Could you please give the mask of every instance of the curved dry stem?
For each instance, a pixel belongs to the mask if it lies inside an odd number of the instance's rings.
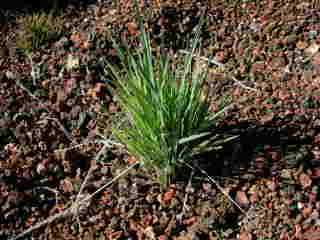
[[[41,222],[40,222],[14,237],[13,237],[8,240],[16,240],[24,237],[34,231],[40,228],[53,222],[58,219],[64,218],[72,216],[73,217],[78,215],[79,209],[82,205],[87,205],[88,201],[95,195],[102,191],[104,189],[112,184],[116,181],[121,177],[128,173],[130,170],[139,164],[140,163],[136,162],[128,167],[115,177],[87,197],[81,198],[82,194],[83,191],[89,179],[94,168],[91,166],[86,176],[84,181],[81,186],[76,198],[76,199],[69,208],[60,213],[58,213]],[[96,159],[100,158],[100,157],[104,152],[107,146],[108,145],[104,145],[104,146],[98,153],[95,158]]]

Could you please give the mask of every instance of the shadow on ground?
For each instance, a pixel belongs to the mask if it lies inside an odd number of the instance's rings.
[[[255,180],[264,177],[273,177],[279,175],[282,169],[296,167],[302,164],[306,165],[310,164],[311,155],[306,147],[311,144],[312,139],[308,137],[296,136],[294,127],[286,125],[282,127],[276,127],[269,125],[259,125],[248,121],[226,126],[216,130],[215,134],[219,134],[223,138],[231,136],[238,136],[238,137],[226,143],[224,143],[222,149],[215,151],[210,151],[196,156],[196,164],[206,171],[209,175],[224,178],[235,178],[241,181]],[[181,171],[185,173],[178,176],[179,179],[188,178],[189,171]]]

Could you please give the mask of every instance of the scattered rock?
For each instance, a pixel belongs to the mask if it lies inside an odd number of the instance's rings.
[[[237,190],[235,199],[240,206],[247,208],[250,204],[250,202],[245,192],[241,191],[238,191]]]
[[[299,179],[301,186],[305,189],[310,187],[312,183],[312,181],[309,175],[308,175],[304,173],[302,173],[301,175],[300,173]]]
[[[72,193],[74,190],[73,184],[70,179],[67,178],[63,180],[62,183],[62,188],[63,192],[68,193]]]
[[[312,56],[318,52],[320,47],[317,43],[312,43],[310,46],[305,49],[305,54],[309,56]]]
[[[241,232],[239,236],[239,240],[252,240],[252,236],[251,233],[245,232]]]

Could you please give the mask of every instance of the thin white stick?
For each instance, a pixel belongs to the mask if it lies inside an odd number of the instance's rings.
[[[30,74],[33,80],[33,85],[36,86],[38,77],[39,77],[40,73],[39,67],[42,63],[43,62],[36,64],[35,65],[32,58],[32,54],[29,54],[27,55],[30,61],[31,68],[31,72]]]
[[[198,166],[195,166],[195,168],[196,168],[204,175],[213,183],[214,183],[221,192],[237,207],[243,214],[247,215],[247,212],[242,208],[241,207],[238,203],[231,198],[228,193],[224,191],[224,190],[215,179],[210,176],[207,172]],[[179,160],[188,167],[192,169],[194,169],[193,165],[192,167],[189,163]]]
[[[79,148],[86,145],[90,143],[90,141],[89,141],[87,142],[86,142],[74,145],[67,148],[59,149],[54,150],[54,152],[66,152],[74,149]]]
[[[224,64],[221,63],[214,59],[210,59],[202,56],[198,56],[197,54],[192,54],[192,57],[196,57],[202,60],[204,60],[208,62],[216,65],[222,68],[225,68]],[[179,50],[181,53],[186,54],[191,54],[191,53],[185,50]]]
[[[237,84],[246,89],[249,90],[253,91],[258,92],[258,90],[254,88],[244,85],[241,81],[237,80],[235,77],[231,76],[232,80],[236,82]]]
[[[86,186],[89,179],[93,170],[93,166],[90,166],[90,169],[89,169],[87,174],[82,184],[81,185],[80,189],[78,193],[75,202],[76,200],[76,202],[80,200],[80,197],[85,187]],[[105,151],[107,147],[107,145],[104,145],[100,151],[98,153],[95,158],[95,160],[96,162]]]
[[[49,217],[49,218],[33,226],[21,233],[16,236],[9,239],[10,240],[16,240],[23,237],[28,234],[46,225],[51,223],[57,219],[60,218],[65,218],[72,215],[71,207],[61,212]]]
[[[124,147],[124,145],[118,142],[107,139],[102,139],[104,140],[96,140],[97,143],[102,143],[107,146],[110,147],[115,146],[120,147]],[[100,134],[99,136],[101,136]]]
[[[60,213],[54,215],[50,217],[46,220],[39,223],[33,226],[21,233],[14,237],[9,239],[10,240],[16,240],[23,237],[28,234],[35,230],[39,229],[45,225],[52,223],[54,221],[59,218],[64,218],[66,217],[75,215],[79,206],[83,204],[89,200],[96,194],[100,192],[105,188],[109,186],[121,177],[128,173],[130,170],[139,164],[140,163],[136,162],[128,167],[124,170],[118,175],[97,190],[92,194],[87,197],[82,199],[78,202],[74,202],[69,208]]]
[[[18,79],[16,82],[17,86],[18,86],[23,90],[26,92],[27,92],[28,95],[38,101],[40,101],[40,99],[32,93],[31,92],[31,91],[24,86]]]
[[[60,194],[58,190],[48,187],[44,186],[41,186],[33,188],[36,189],[44,189],[48,191],[53,192],[55,195],[55,200],[57,206],[58,204],[58,198],[59,194]]]
[[[183,205],[181,213],[177,215],[177,219],[181,222],[183,217],[184,216],[187,204],[188,197],[188,193],[187,189],[190,188],[191,188],[192,184],[192,179],[195,171],[196,170],[192,169],[186,189],[185,197],[184,198]]]
[[[97,161],[99,160],[102,154],[104,154],[107,148],[108,147],[112,147],[112,145],[119,146],[119,145],[122,146],[120,143],[117,143],[113,141],[106,139],[104,140],[103,141],[103,146],[96,156],[94,160]],[[93,168],[91,165],[89,170],[87,174],[82,184],[81,183],[80,189],[77,195],[75,202],[79,202],[80,200],[80,198],[85,187],[86,186],[89,179],[93,170]]]
[[[99,140],[85,141],[84,142],[79,144],[73,145],[69,147],[61,149],[57,149],[53,151],[58,152],[64,152],[72,150],[87,145],[91,143],[101,143],[105,145],[107,145],[107,147],[118,146],[118,147],[122,147],[124,146],[120,143],[107,139],[103,140]],[[99,136],[101,136],[100,134]]]
[[[137,162],[133,164],[128,167],[118,175],[110,181],[108,182],[98,189],[93,193],[81,200],[81,203],[85,203],[84,202],[89,200],[95,195],[100,192],[105,188],[109,186],[116,181],[121,177],[125,175],[128,172],[139,164],[139,162]]]
[[[202,60],[204,60],[212,64],[214,64],[221,68],[225,69],[225,65],[214,59],[207,58],[202,56],[199,56],[195,54],[192,54],[192,57],[196,57]],[[254,88],[244,85],[241,81],[237,80],[234,76],[231,76],[231,78],[235,83],[248,90],[257,92],[258,90]],[[191,54],[191,53],[185,50],[180,50],[181,53],[186,54]]]

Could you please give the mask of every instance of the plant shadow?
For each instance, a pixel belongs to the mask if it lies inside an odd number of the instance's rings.
[[[274,177],[280,174],[282,169],[289,168],[293,168],[301,165],[306,166],[310,164],[311,154],[308,150],[308,146],[312,143],[311,137],[299,136],[295,135],[295,128],[285,124],[284,127],[277,127],[270,125],[260,125],[246,120],[235,125],[230,125],[219,128],[213,133],[221,135],[222,140],[226,136],[238,136],[238,137],[223,144],[222,149],[206,152],[195,156],[194,164],[207,172],[209,176],[220,178],[233,178],[239,181],[253,181],[262,178]],[[177,180],[187,179],[190,175],[190,171],[183,171],[178,172]]]
[[[194,172],[192,180],[192,185],[198,189],[202,189],[204,181],[214,185],[209,176],[213,178],[221,187],[226,187],[230,190],[228,194],[234,200],[238,190],[247,183],[254,182],[260,179],[271,178],[281,176],[282,169],[294,168],[300,166],[306,167],[311,164],[312,156],[308,148],[312,142],[311,137],[303,137],[295,134],[296,130],[294,126],[286,124],[281,127],[277,127],[270,125],[260,125],[248,121],[222,127],[214,131],[214,134],[220,134],[222,139],[232,136],[239,136],[232,140],[224,143],[221,149],[200,154],[196,156],[192,163]],[[230,228],[236,229],[238,225],[238,220],[242,213],[224,196],[222,200],[216,192],[211,204],[215,204],[216,208],[225,209],[226,214],[219,216],[214,224],[217,229],[225,230]],[[187,183],[191,175],[191,169],[186,167],[178,171],[176,181]]]

